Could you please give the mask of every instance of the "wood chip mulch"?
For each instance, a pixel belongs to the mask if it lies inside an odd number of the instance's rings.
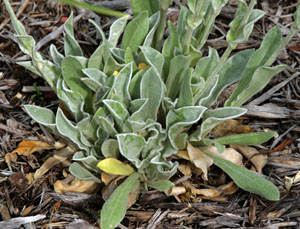
[[[281,201],[272,202],[240,190],[234,194],[218,200],[200,198],[187,200],[171,197],[157,191],[150,191],[141,195],[136,203],[128,210],[120,228],[267,228],[300,228],[300,183],[291,184],[291,179],[300,171],[300,156],[299,152],[300,142],[300,79],[299,75],[300,51],[300,34],[298,34],[276,60],[277,64],[283,63],[288,65],[287,69],[273,78],[267,87],[245,106],[250,110],[242,121],[255,130],[266,130],[278,131],[279,137],[256,149],[260,152],[268,155],[268,162],[262,171],[281,191]],[[56,96],[44,81],[32,73],[17,65],[16,61],[27,60],[14,41],[12,26],[2,1],[0,7],[0,228],[99,228],[100,211],[103,201],[100,192],[92,195],[86,194],[69,193],[62,195],[54,192],[53,185],[56,180],[63,178],[61,166],[56,166],[36,182],[31,184],[27,175],[37,170],[42,164],[44,160],[54,153],[50,150],[40,153],[34,153],[31,158],[21,157],[15,162],[5,163],[5,155],[17,148],[17,144],[23,140],[35,140],[50,141],[54,138],[42,127],[33,122],[23,109],[23,104],[35,104],[55,110],[58,105]],[[65,17],[69,15],[71,7],[51,1],[35,0],[13,1],[11,3],[19,18],[26,27],[27,32],[36,39],[38,48],[45,57],[49,58],[48,52],[50,44],[55,44],[59,50],[63,50],[63,42],[62,25]],[[261,0],[257,7],[266,11],[266,16],[255,25],[255,29],[249,40],[239,45],[237,49],[258,48],[266,32],[274,25],[280,26],[282,34],[286,35],[295,9],[296,1],[278,0]],[[76,35],[86,55],[90,55],[100,42],[99,36],[86,19],[93,17],[107,32],[114,19],[73,8],[75,15]],[[206,44],[215,48],[221,53],[226,46],[224,36],[234,15],[236,5],[232,0],[218,18],[213,32]],[[89,2],[120,10],[128,10],[129,0],[94,1]],[[184,1],[175,0],[173,5],[168,11],[168,17],[172,22],[176,23],[180,6]],[[208,174],[214,177],[222,172],[214,169]]]

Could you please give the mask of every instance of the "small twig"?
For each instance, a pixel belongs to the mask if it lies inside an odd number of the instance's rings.
[[[297,72],[291,76],[287,79],[283,81],[274,87],[269,90],[259,97],[247,104],[248,105],[258,105],[270,98],[273,94],[284,86],[300,74],[300,72]]]
[[[35,92],[36,90],[37,89],[33,86],[23,86],[22,91],[23,92]],[[51,87],[47,86],[38,86],[39,91],[44,92],[52,92],[53,90]]]

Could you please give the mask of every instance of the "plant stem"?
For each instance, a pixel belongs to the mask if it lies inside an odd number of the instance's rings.
[[[228,45],[228,46],[222,56],[215,69],[211,75],[212,76],[216,75],[223,66],[225,62],[229,56],[232,51],[235,47],[231,45]]]
[[[183,52],[186,56],[189,52],[190,43],[192,36],[194,30],[190,27],[188,25],[188,29],[187,29],[185,38],[184,45],[184,46]]]
[[[160,19],[156,34],[155,45],[155,49],[159,51],[161,50],[162,42],[163,37],[166,24],[166,10],[160,9]]]

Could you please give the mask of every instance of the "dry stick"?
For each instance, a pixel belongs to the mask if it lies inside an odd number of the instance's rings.
[[[300,74],[300,72],[297,72],[295,73],[287,79],[283,81],[274,87],[269,90],[259,97],[247,104],[248,105],[258,105],[270,98],[273,94],[284,86]]]
[[[29,0],[25,0],[25,1],[19,9],[16,15],[17,18],[21,15],[27,6],[29,2]],[[0,32],[10,20],[10,17],[6,19],[1,23],[0,28]]]
[[[49,34],[47,35],[41,40],[36,44],[36,51],[37,51],[46,44],[52,40],[56,39],[63,31],[64,29],[64,25],[61,25],[61,26],[57,28],[57,29],[53,31]],[[74,24],[76,22],[80,19],[85,15],[83,14],[79,14],[81,15],[76,16],[73,21]]]

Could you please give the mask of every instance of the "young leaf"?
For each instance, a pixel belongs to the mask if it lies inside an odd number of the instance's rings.
[[[64,47],[65,55],[66,56],[72,55],[73,56],[83,56],[82,50],[81,49],[77,41],[75,40],[73,26],[73,12],[71,12],[71,13],[67,21],[66,21],[64,25],[65,37]]]
[[[128,176],[134,172],[134,169],[129,165],[117,159],[113,158],[107,158],[105,159],[100,161],[97,165],[98,168],[107,173],[115,175],[123,175]]]
[[[148,12],[146,11],[141,11],[138,16],[133,19],[126,27],[125,31],[124,32],[123,38],[121,46],[122,49],[127,49],[125,48],[130,47],[133,53],[135,53],[140,45],[142,44],[148,32],[149,26]]]
[[[236,184],[241,188],[252,193],[257,194],[269,200],[273,200],[274,201],[279,200],[280,194],[277,188],[274,184],[269,181],[268,181],[251,171],[237,165],[229,161],[222,158],[203,151],[206,155],[210,157],[214,160],[214,164],[218,166],[220,168],[231,177]]]
[[[129,194],[137,188],[140,182],[139,181],[139,176],[141,176],[137,173],[132,173],[112,194],[109,198],[104,204],[101,212],[100,225],[102,229],[112,229],[116,227],[121,222],[125,215]]]
[[[76,92],[83,96],[85,100],[85,105],[86,111],[91,113],[92,111],[92,97],[91,99],[92,94],[90,89],[80,80],[85,77],[84,73],[82,71],[83,68],[79,61],[74,58],[75,57],[69,56],[63,59],[61,67],[62,70],[62,74],[64,79],[72,91]]]
[[[108,41],[112,47],[116,47],[119,39],[125,28],[127,22],[127,18],[125,17],[121,17],[121,18],[117,20],[111,25],[109,35]]]
[[[155,121],[157,120],[157,113],[162,99],[163,93],[163,83],[160,77],[156,71],[151,67],[146,71],[142,77],[140,91],[141,98],[147,98],[149,99],[144,109],[146,109],[144,114],[146,115],[145,120],[147,117]]]

